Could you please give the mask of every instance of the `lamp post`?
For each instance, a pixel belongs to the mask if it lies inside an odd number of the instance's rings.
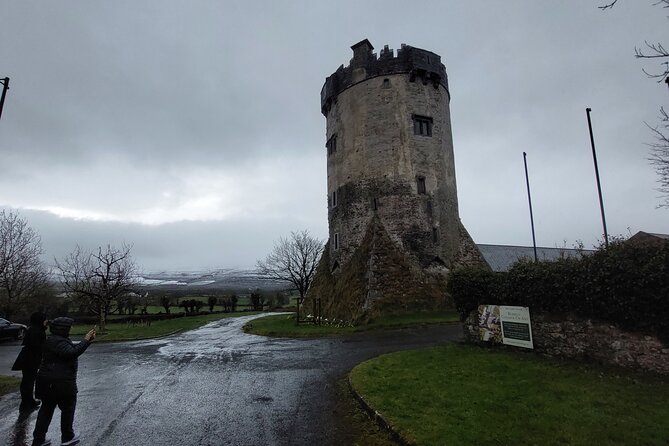
[[[0,118],[1,118],[5,100],[6,95],[7,91],[9,88],[9,82],[10,78],[6,77],[5,78],[0,80],[0,84],[1,82],[3,86],[2,94],[0,98]]]
[[[590,115],[591,108],[586,108],[587,117],[591,143],[593,158],[597,184],[600,206],[604,235],[605,243],[605,247],[608,248],[609,244],[605,216],[601,187],[596,154],[593,134]]]

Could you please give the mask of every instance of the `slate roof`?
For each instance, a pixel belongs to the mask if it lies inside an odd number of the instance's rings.
[[[661,239],[669,240],[669,234],[653,233],[646,232],[642,231],[638,231],[632,238],[637,237],[641,237],[645,236],[648,237],[648,236]]]
[[[523,258],[532,260],[534,256],[533,246],[512,246],[504,245],[476,244],[485,260],[494,272],[508,271],[512,264]],[[562,257],[570,257],[593,252],[592,250],[582,250],[563,248],[559,248],[537,247],[537,256],[539,261],[555,261]]]

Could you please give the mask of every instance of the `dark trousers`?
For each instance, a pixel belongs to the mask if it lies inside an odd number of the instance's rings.
[[[22,372],[22,380],[20,386],[21,400],[22,398],[21,406],[26,407],[32,405],[34,401],[33,392],[36,378],[37,374],[37,370],[29,369],[23,369]]]
[[[76,405],[76,392],[72,392],[67,389],[59,388],[58,383],[53,383],[39,393],[39,395],[42,399],[42,404],[38,414],[33,435],[34,441],[38,442],[45,440],[56,406],[61,410],[61,441],[68,441],[74,437],[73,424]]]

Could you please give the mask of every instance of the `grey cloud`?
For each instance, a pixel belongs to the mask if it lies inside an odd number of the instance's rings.
[[[186,200],[183,174],[202,166],[257,176],[254,166],[276,159],[301,161],[300,167],[323,176],[309,176],[309,184],[296,185],[297,172],[276,169],[266,187],[282,191],[282,210],[250,212],[245,223],[188,223],[146,227],[116,223],[93,223],[34,216],[50,240],[102,240],[105,233],[135,241],[137,254],[156,266],[188,259],[195,265],[215,262],[202,240],[213,240],[220,252],[254,252],[248,258],[261,256],[272,239],[294,228],[309,227],[325,233],[324,186],[324,119],[320,113],[319,95],[323,80],[351,57],[350,45],[366,37],[379,49],[385,44],[397,49],[402,42],[440,53],[449,73],[456,165],[462,219],[477,242],[528,244],[529,229],[521,152],[528,151],[539,242],[549,246],[580,239],[593,244],[601,233],[584,108],[592,107],[604,193],[612,233],[641,230],[667,232],[667,211],[656,210],[655,173],[645,160],[648,132],[643,122],[655,122],[658,107],[666,103],[666,88],[646,79],[633,55],[634,46],[666,36],[667,18],[649,2],[624,2],[609,12],[598,11],[595,1],[569,0],[548,3],[517,0],[503,2],[425,1],[417,8],[399,0],[327,3],[302,0],[281,2],[137,1],[50,3],[27,1],[7,3],[0,18],[0,76],[11,76],[12,85],[0,126],[0,204],[25,205],[30,202],[99,210],[95,177],[121,175],[108,207],[138,211],[166,188],[176,190],[171,206]],[[258,188],[242,198],[251,203],[264,201],[265,194]],[[221,262],[235,264],[236,258],[221,257]],[[181,254],[170,256],[167,245]],[[58,253],[65,249],[50,241]]]

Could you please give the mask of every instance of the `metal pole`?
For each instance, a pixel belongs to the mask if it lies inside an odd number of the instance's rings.
[[[531,198],[530,189],[529,178],[527,164],[527,156],[526,152],[523,152],[526,181],[528,197],[531,225],[533,244],[534,255],[535,263],[538,262],[537,250],[536,246],[535,231],[533,218],[533,214]]]
[[[604,234],[605,243],[605,247],[608,248],[609,244],[605,216],[601,187],[596,154],[590,114],[592,108],[586,108],[586,112],[587,116],[589,131],[593,158],[596,177],[599,198],[602,221]]]
[[[7,90],[9,89],[9,80],[11,80],[7,77],[3,78],[5,79],[0,80],[0,81],[3,85],[3,90],[0,99],[0,118],[1,118],[5,100]]]

